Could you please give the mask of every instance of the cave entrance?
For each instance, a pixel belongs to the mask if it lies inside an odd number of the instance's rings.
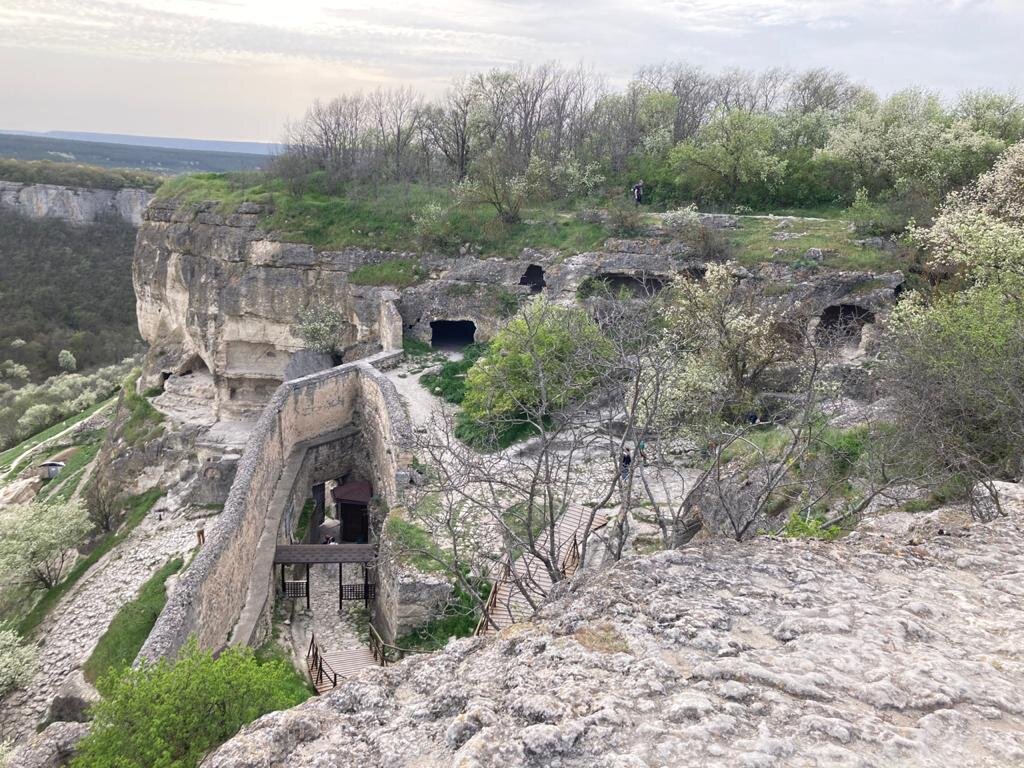
[[[519,281],[519,285],[529,286],[531,294],[537,294],[541,292],[546,285],[543,268],[538,265],[530,264]]]
[[[841,304],[827,307],[821,315],[815,333],[816,342],[830,346],[859,346],[864,325],[875,322],[874,313],[862,307],[855,305]]]
[[[647,276],[639,276],[617,273],[604,273],[597,277],[606,286],[609,293],[612,297],[632,298],[641,298],[651,296],[662,290],[665,286],[665,281],[659,278]]]
[[[431,346],[436,349],[455,350],[461,350],[475,341],[476,326],[474,322],[465,320],[439,320],[430,322],[431,332]]]

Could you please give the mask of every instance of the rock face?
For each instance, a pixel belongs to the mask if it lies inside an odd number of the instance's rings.
[[[157,386],[170,377],[192,372],[211,375],[215,417],[253,417],[280,383],[331,365],[311,354],[295,331],[301,310],[320,303],[333,307],[345,320],[342,342],[346,362],[378,351],[401,348],[403,334],[430,342],[436,321],[470,321],[474,340],[489,339],[530,295],[539,291],[557,300],[574,301],[586,280],[601,281],[617,292],[637,287],[654,291],[680,277],[701,278],[707,267],[687,244],[656,239],[609,239],[601,250],[569,256],[525,249],[517,260],[388,252],[350,248],[340,251],[316,251],[312,246],[283,242],[259,227],[264,207],[244,202],[234,214],[222,215],[214,203],[181,206],[174,201],[155,200],[146,209],[135,252],[134,273],[140,333],[152,348],[142,378],[142,388]],[[894,300],[903,275],[797,270],[772,263],[740,275],[774,296],[795,298],[819,313],[835,303],[860,306],[882,316]],[[358,269],[396,259],[413,260],[422,279],[403,289],[358,285],[352,274]]]
[[[983,527],[946,514],[918,516],[911,525],[876,526],[835,543],[767,539],[745,544],[714,542],[625,562],[605,572],[582,572],[527,624],[515,625],[493,638],[454,641],[442,652],[360,675],[331,694],[258,720],[208,758],[204,768],[268,768],[272,766],[629,766],[1003,766],[1024,764],[1024,654],[1019,635],[1024,618],[1022,514],[1017,506],[1009,517]]]
[[[29,218],[58,218],[75,224],[88,224],[105,217],[115,216],[136,226],[142,224],[142,214],[153,194],[145,190],[131,188],[116,190],[68,187],[44,184],[28,184],[0,180],[0,208],[9,209]]]

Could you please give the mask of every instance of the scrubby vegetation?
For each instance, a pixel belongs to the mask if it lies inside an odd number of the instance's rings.
[[[92,165],[47,161],[31,161],[0,158],[0,180],[30,184],[46,184],[73,187],[118,190],[126,188],[135,188],[155,191],[164,180],[164,177],[138,170],[103,168]]]
[[[308,688],[289,663],[281,660],[259,661],[250,649],[229,648],[215,658],[192,644],[173,662],[165,660],[137,668],[115,668],[97,682],[104,699],[93,708],[93,725],[72,763],[73,768],[97,768],[115,765],[128,767],[158,766],[184,768],[196,767],[207,752],[235,734],[243,726],[268,712],[294,706],[309,697]]]

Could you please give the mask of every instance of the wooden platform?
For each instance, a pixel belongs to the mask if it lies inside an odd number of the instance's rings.
[[[488,614],[491,620],[482,622],[479,632],[483,634],[491,633],[529,618],[535,611],[531,601],[538,606],[545,598],[553,586],[549,570],[542,561],[532,554],[526,553],[518,558],[504,570],[495,586]],[[578,506],[569,506],[556,523],[554,532],[556,556],[559,569],[565,576],[571,576],[577,568],[574,543],[583,537],[590,511]],[[599,514],[594,519],[591,532],[604,526],[608,518]]]
[[[311,679],[318,694],[323,694],[335,688],[334,679],[328,672],[333,671],[336,675],[338,685],[366,668],[379,666],[369,648],[359,643],[342,649],[321,649],[325,672],[321,680],[317,682],[317,673],[311,656],[307,656],[307,666]]]

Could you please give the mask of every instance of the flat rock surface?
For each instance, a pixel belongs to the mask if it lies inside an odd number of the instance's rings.
[[[329,695],[260,719],[206,759],[205,768],[250,768],[276,766],[604,766],[619,768],[653,766],[1024,766],[1024,518],[1018,505],[1010,505],[1009,516],[990,524],[936,522],[935,516],[874,528],[833,543],[766,539],[740,544],[719,540],[621,563],[608,571],[583,571],[530,622],[509,627],[494,637],[457,640],[437,654],[365,672]]]

